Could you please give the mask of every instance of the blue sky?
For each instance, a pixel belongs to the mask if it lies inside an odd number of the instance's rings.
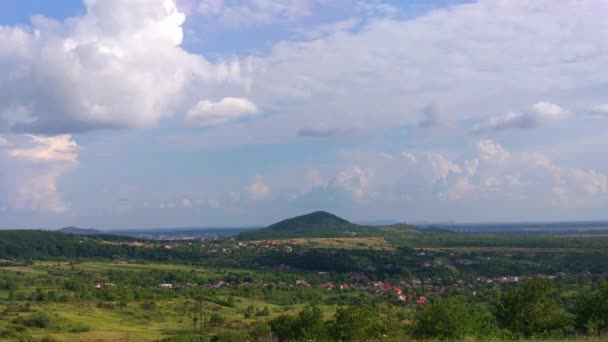
[[[604,220],[608,200],[608,162],[603,158],[608,142],[608,54],[608,25],[602,17],[608,6],[601,0],[567,1],[558,7],[551,1],[488,0],[484,1],[280,0],[96,0],[55,2],[28,0],[0,4],[0,228],[57,227],[71,225],[100,228],[215,226],[256,226],[315,210],[328,210],[352,220],[457,221]]]

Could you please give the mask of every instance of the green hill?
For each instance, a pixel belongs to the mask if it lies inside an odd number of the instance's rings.
[[[349,237],[362,237],[383,236],[385,233],[381,227],[366,226],[354,224],[348,221],[330,213],[322,211],[318,211],[312,213],[284,220],[259,230],[243,232],[239,235],[239,239],[244,240],[278,239],[299,238],[326,238]]]

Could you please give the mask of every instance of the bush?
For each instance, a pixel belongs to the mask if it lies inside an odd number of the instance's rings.
[[[212,337],[211,341],[216,342],[240,342],[247,341],[248,339],[248,335],[244,332],[222,332],[217,335]]]
[[[277,337],[279,341],[319,340],[324,340],[326,336],[326,331],[323,320],[323,311],[319,308],[315,306],[308,306],[300,312],[297,316],[293,316],[284,314],[270,321],[271,332]]]
[[[88,332],[90,331],[90,327],[86,326],[77,326],[72,328],[68,331],[71,333],[81,333]]]
[[[26,319],[25,319],[24,323],[26,326],[40,328],[48,328],[50,325],[50,319],[48,316],[38,313],[40,314],[35,314]]]
[[[597,292],[582,295],[577,300],[575,308],[575,322],[578,329],[588,334],[597,335],[604,333],[608,331],[608,283],[603,283]]]
[[[269,311],[268,307],[264,307],[263,310],[259,311],[256,312],[256,316],[261,317],[268,316],[270,315],[270,311]]]
[[[265,322],[257,322],[252,329],[249,334],[250,338],[255,342],[258,342],[271,341],[271,329],[269,325]]]
[[[151,301],[146,301],[140,304],[140,308],[144,310],[155,310],[157,306],[156,307],[156,303],[157,302],[149,300]]]
[[[221,324],[225,323],[226,319],[221,315],[217,313],[214,313],[210,316],[209,323],[214,324]]]
[[[453,297],[446,300],[438,300],[417,313],[414,318],[413,335],[419,338],[433,338],[441,340],[461,340],[467,337],[488,337],[493,335],[495,328],[492,322],[492,315],[487,309],[470,304],[460,297]]]
[[[339,341],[366,341],[375,338],[381,337],[388,332],[382,323],[376,319],[371,311],[360,307],[343,307],[337,309],[334,319],[329,324],[329,334],[332,340]]]
[[[537,336],[562,336],[570,330],[571,326],[571,317],[564,312],[555,298],[554,285],[552,281],[547,279],[533,279],[525,281],[516,288],[507,292],[498,299],[494,306],[494,312],[500,327],[508,330],[516,337],[523,336],[527,338]]]

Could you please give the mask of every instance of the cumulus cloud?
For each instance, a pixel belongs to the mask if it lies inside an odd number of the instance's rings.
[[[374,170],[370,168],[363,168],[356,166],[354,166],[340,172],[330,184],[330,186],[338,188],[352,195],[356,200],[362,200],[372,195],[369,191],[370,187],[370,180],[374,175]]]
[[[256,176],[251,182],[251,183],[246,186],[246,190],[252,200],[261,200],[267,198],[270,194],[271,188],[266,182],[263,176]]]
[[[530,207],[555,208],[558,204],[570,206],[574,203],[600,203],[608,198],[608,175],[600,171],[559,165],[540,152],[511,151],[493,140],[481,139],[474,142],[468,152],[456,159],[437,151],[423,152],[407,151],[394,158],[384,158],[382,153],[366,155],[367,164],[374,165],[373,171],[353,166],[338,172],[333,180],[326,184],[322,184],[300,197],[321,202],[327,200],[360,202],[364,199],[371,199],[380,206],[401,206],[413,203],[422,204],[426,210],[468,205],[474,208],[492,203],[494,211],[483,214],[496,215],[503,208],[514,208],[525,202]],[[358,159],[351,162],[359,164],[363,161]]]
[[[138,0],[125,2],[117,0],[85,0],[86,14],[60,21],[40,16],[33,17],[31,26],[0,26],[0,116],[0,129],[23,132],[46,133],[72,133],[101,128],[124,127],[152,127],[162,119],[177,114],[186,104],[198,101],[186,89],[190,86],[200,90],[199,94],[213,95],[218,84],[233,84],[234,88],[223,88],[240,92],[245,87],[241,61],[235,60],[213,64],[200,55],[191,54],[180,47],[183,37],[182,27],[185,17],[171,0]]]
[[[3,171],[0,180],[0,210],[33,211],[56,213],[64,213],[70,208],[62,199],[58,192],[57,185],[58,179],[73,169],[78,165],[78,147],[70,135],[48,136],[41,136],[31,135],[26,137],[12,136],[9,147],[0,150],[0,167]]]
[[[563,120],[569,117],[570,112],[559,105],[547,102],[538,102],[532,106],[531,110],[527,112],[510,112],[504,115],[489,118],[485,123],[477,125],[473,128],[473,133],[480,133],[492,131],[502,131],[516,129],[524,129],[535,128],[553,122]]]
[[[197,103],[187,114],[186,119],[190,124],[204,126],[220,124],[240,117],[253,115],[257,113],[258,109],[254,103],[246,99],[242,98],[225,97],[217,102],[213,102],[208,100],[203,100]]]

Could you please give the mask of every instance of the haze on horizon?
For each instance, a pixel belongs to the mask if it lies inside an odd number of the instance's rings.
[[[562,1],[485,0],[477,1],[443,0],[132,0],[73,0],[57,2],[26,0],[0,3],[0,228],[81,226],[93,228],[254,226],[321,209],[356,222],[378,220],[483,222],[605,220],[608,197],[608,82],[608,3],[602,0]]]

